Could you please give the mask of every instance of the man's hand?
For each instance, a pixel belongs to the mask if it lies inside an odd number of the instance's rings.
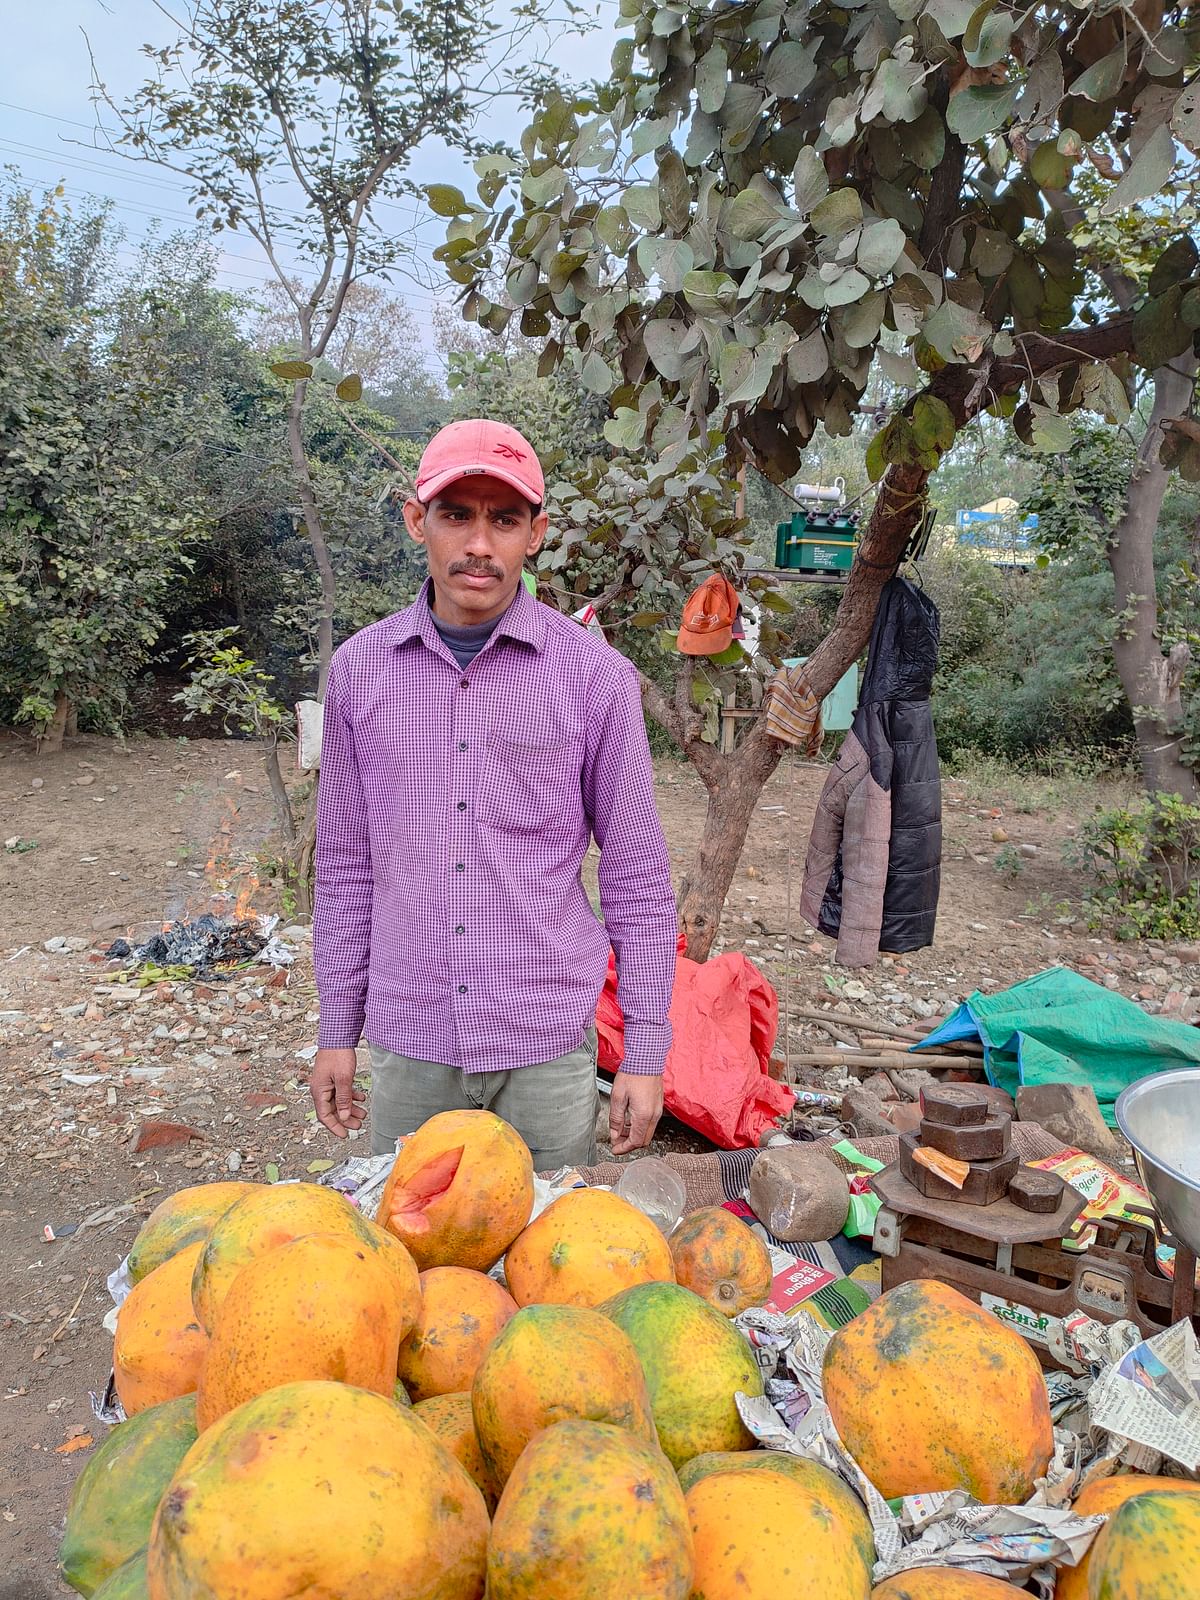
[[[610,1102],[610,1142],[613,1155],[623,1155],[649,1145],[662,1112],[663,1096],[661,1075],[637,1075],[619,1071],[614,1078]]]
[[[364,1120],[365,1092],[355,1087],[357,1056],[356,1049],[327,1049],[318,1049],[311,1072],[310,1089],[318,1120],[337,1137],[345,1138],[350,1130],[359,1130]]]

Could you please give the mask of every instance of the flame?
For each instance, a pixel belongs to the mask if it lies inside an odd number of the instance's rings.
[[[261,885],[261,881],[251,868],[247,866],[238,870],[237,874],[242,880],[236,896],[232,914],[236,921],[256,921],[259,917],[253,906],[254,897]]]

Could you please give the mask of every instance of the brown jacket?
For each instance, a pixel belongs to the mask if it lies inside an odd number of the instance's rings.
[[[853,724],[822,792],[810,837],[801,902],[802,915],[819,931],[837,937],[837,962],[853,967],[874,965],[880,949],[901,953],[932,943],[940,883],[941,827],[940,777],[929,695],[937,662],[939,618],[932,600],[908,581],[897,577],[884,588],[872,634],[868,665]]]

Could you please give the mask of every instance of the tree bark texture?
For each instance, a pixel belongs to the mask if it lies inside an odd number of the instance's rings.
[[[1114,577],[1117,627],[1113,650],[1118,674],[1132,711],[1144,786],[1149,794],[1169,793],[1192,803],[1200,801],[1197,773],[1182,758],[1183,716],[1181,685],[1191,654],[1185,643],[1164,652],[1158,636],[1158,607],[1154,558],[1155,535],[1170,474],[1158,458],[1164,421],[1186,411],[1196,373],[1197,359],[1190,355],[1154,372],[1154,401],[1148,426],[1139,448],[1124,513],[1110,535],[1105,552]]]
[[[333,623],[336,589],[335,578],[303,438],[303,416],[306,381],[295,383],[288,412],[287,429],[289,448],[308,540],[312,549],[320,581],[321,608],[318,625],[318,650],[319,672],[317,699],[323,702],[333,647]]]
[[[38,741],[38,754],[56,754],[61,752],[65,734],[73,713],[72,703],[65,692],[59,691],[55,697],[55,707],[53,716],[45,732]]]
[[[759,795],[783,755],[783,747],[767,736],[763,718],[756,721],[732,754],[724,756],[700,740],[696,718],[689,723],[690,673],[681,675],[687,706],[677,691],[674,706],[652,685],[643,680],[644,706],[696,765],[709,793],[708,809],[697,853],[681,881],[677,898],[681,926],[690,959],[706,961],[718,932],[721,915]],[[883,587],[898,569],[908,542],[925,510],[929,472],[918,466],[893,464],[884,475],[831,630],[808,659],[805,671],[814,693],[823,700],[866,648]],[[1065,331],[1053,337],[1026,335],[1016,356],[1000,361],[985,356],[979,363],[947,365],[934,376],[928,390],[949,405],[958,429],[983,411],[998,395],[1018,391],[1029,379],[1081,360],[1101,360],[1132,347],[1131,318],[1126,314],[1093,328]]]
[[[277,740],[272,740],[265,750],[264,761],[271,791],[281,829],[289,845],[294,845],[298,836],[289,794],[281,770],[279,758],[279,748]]]

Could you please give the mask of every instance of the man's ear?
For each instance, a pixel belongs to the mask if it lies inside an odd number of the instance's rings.
[[[426,507],[416,499],[410,498],[404,502],[403,515],[408,533],[414,541],[421,544],[425,544],[425,531],[424,526],[426,511]]]
[[[548,514],[544,510],[532,519],[530,536],[526,549],[526,556],[532,556],[541,548],[548,530]]]

